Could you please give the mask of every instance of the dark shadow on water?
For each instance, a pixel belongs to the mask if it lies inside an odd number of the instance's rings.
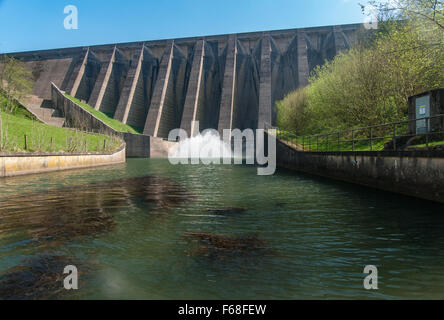
[[[209,209],[208,211],[214,214],[221,215],[234,215],[244,213],[248,210],[245,208],[227,207],[229,208],[213,209]]]
[[[213,260],[232,260],[233,258],[262,256],[270,252],[271,250],[268,244],[257,235],[252,234],[238,235],[234,236],[225,234],[207,233],[202,232],[198,233],[194,232],[188,232],[183,235],[184,238],[194,244],[196,246],[187,252],[189,256],[200,257],[204,257]]]
[[[341,233],[348,228],[350,232],[358,230],[369,239],[366,244],[373,247],[387,245],[382,239],[396,239],[396,245],[412,248],[440,248],[444,243],[444,204],[403,195],[354,184],[280,168],[278,174],[282,176],[293,177],[315,183],[335,190],[332,195],[339,191],[346,197],[339,196],[337,201],[329,199],[327,203],[330,207],[333,204],[344,211],[353,213],[342,215],[338,212],[334,215],[337,220],[343,219]],[[322,197],[329,192],[323,192],[319,195]],[[320,203],[323,198],[319,198]]]
[[[432,201],[417,198],[410,196],[382,190],[365,186],[315,175],[303,172],[300,172],[282,168],[278,168],[276,174],[283,176],[293,176],[313,181],[322,185],[336,188],[348,193],[359,200],[361,200],[370,205],[376,205],[389,202],[392,206],[396,206],[400,208],[421,209],[425,213],[430,213],[432,214],[444,212],[444,204]]]

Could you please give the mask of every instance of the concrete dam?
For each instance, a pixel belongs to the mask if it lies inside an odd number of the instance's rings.
[[[196,120],[200,122],[200,131],[209,128],[218,130],[229,129],[261,128],[266,123],[275,123],[274,103],[292,90],[307,85],[310,72],[327,59],[331,59],[339,52],[348,48],[366,32],[361,24],[234,34],[81,47],[16,53],[10,55],[25,62],[35,78],[34,95],[44,101],[51,99],[51,82],[64,91],[116,119],[138,129],[146,135],[165,138],[171,129],[184,128],[191,135],[191,121]]]

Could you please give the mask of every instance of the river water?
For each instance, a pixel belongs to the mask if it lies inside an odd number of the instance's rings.
[[[0,299],[314,299],[444,299],[444,206],[437,204],[279,169],[274,176],[258,176],[254,166],[200,165],[170,165],[167,160],[134,159],[120,165],[11,178],[0,179]],[[76,266],[79,273],[79,290],[63,289],[63,268],[68,265]],[[365,290],[363,285],[365,265],[375,265],[378,269],[378,290]]]

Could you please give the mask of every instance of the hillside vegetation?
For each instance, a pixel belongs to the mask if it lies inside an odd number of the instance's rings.
[[[318,67],[311,73],[308,86],[290,93],[283,100],[276,102],[277,114],[277,124],[281,129],[293,132],[298,135],[311,135],[385,123],[407,119],[408,115],[407,111],[408,97],[426,91],[444,87],[444,30],[440,25],[429,19],[413,19],[405,20],[389,19],[379,22],[380,27],[369,39],[340,54],[333,59]]]
[[[123,142],[119,139],[98,134],[85,133],[74,130],[47,125],[37,120],[24,109],[17,107],[14,113],[8,113],[4,111],[0,111],[0,152],[68,152],[72,153],[77,152],[108,152],[116,150]],[[25,135],[26,137],[26,146],[25,143]]]

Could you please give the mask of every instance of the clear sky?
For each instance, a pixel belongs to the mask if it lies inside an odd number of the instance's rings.
[[[220,34],[342,24],[363,22],[364,18],[358,3],[366,0],[105,0],[0,0],[0,53],[113,43]],[[75,5],[78,9],[78,30],[68,30],[64,29],[64,8],[68,5]]]

